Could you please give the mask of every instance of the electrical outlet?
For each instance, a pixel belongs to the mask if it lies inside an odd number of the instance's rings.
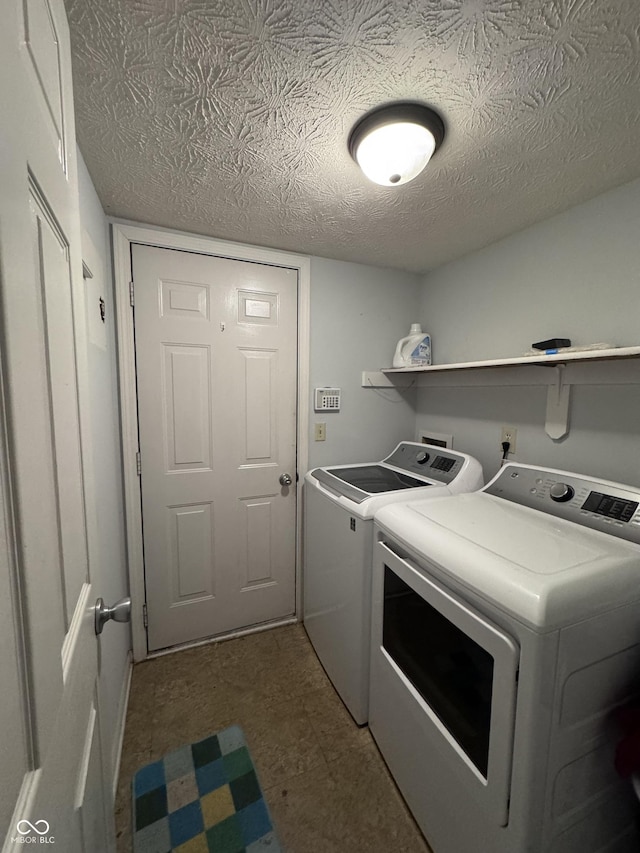
[[[326,422],[316,422],[314,425],[314,441],[326,441]]]
[[[509,454],[514,454],[516,450],[517,428],[510,426],[502,426],[501,443],[505,442],[509,442],[510,445],[509,450]]]

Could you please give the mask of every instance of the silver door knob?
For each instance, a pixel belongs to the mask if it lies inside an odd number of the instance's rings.
[[[282,486],[290,486],[292,483],[292,479],[291,475],[287,473],[282,473],[279,478],[279,481]]]
[[[97,598],[95,609],[95,631],[96,635],[101,634],[104,626],[107,622],[111,620],[122,623],[130,621],[131,609],[131,600],[129,596],[120,600],[111,607],[107,607],[102,598]]]

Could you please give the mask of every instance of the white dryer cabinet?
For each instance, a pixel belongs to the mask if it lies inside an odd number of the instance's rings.
[[[639,810],[630,781],[619,779],[614,768],[615,747],[621,735],[615,724],[615,711],[640,694],[640,490],[561,471],[509,464],[483,489],[475,493],[383,507],[377,514],[372,603],[370,728],[399,787],[435,853],[636,853],[640,849]]]

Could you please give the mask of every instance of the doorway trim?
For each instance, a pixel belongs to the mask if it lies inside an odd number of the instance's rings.
[[[130,223],[108,218],[112,229],[120,414],[128,568],[132,604],[131,623],[134,662],[147,659],[147,637],[142,608],[146,601],[144,575],[140,479],[137,473],[138,431],[135,361],[134,330],[130,299],[131,265],[131,247],[132,243],[287,267],[298,271],[297,438],[297,472],[299,476],[296,509],[296,618],[301,613],[302,591],[302,504],[300,486],[308,466],[309,434],[310,284],[310,257],[292,253]]]

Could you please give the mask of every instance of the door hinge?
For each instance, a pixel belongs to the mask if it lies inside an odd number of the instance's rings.
[[[145,628],[148,628],[148,616],[147,603],[143,604],[143,623]]]
[[[138,476],[141,476],[141,453],[138,451],[136,454],[136,472]]]
[[[129,282],[129,288],[130,304],[132,308],[134,305],[134,284],[133,280]]]

